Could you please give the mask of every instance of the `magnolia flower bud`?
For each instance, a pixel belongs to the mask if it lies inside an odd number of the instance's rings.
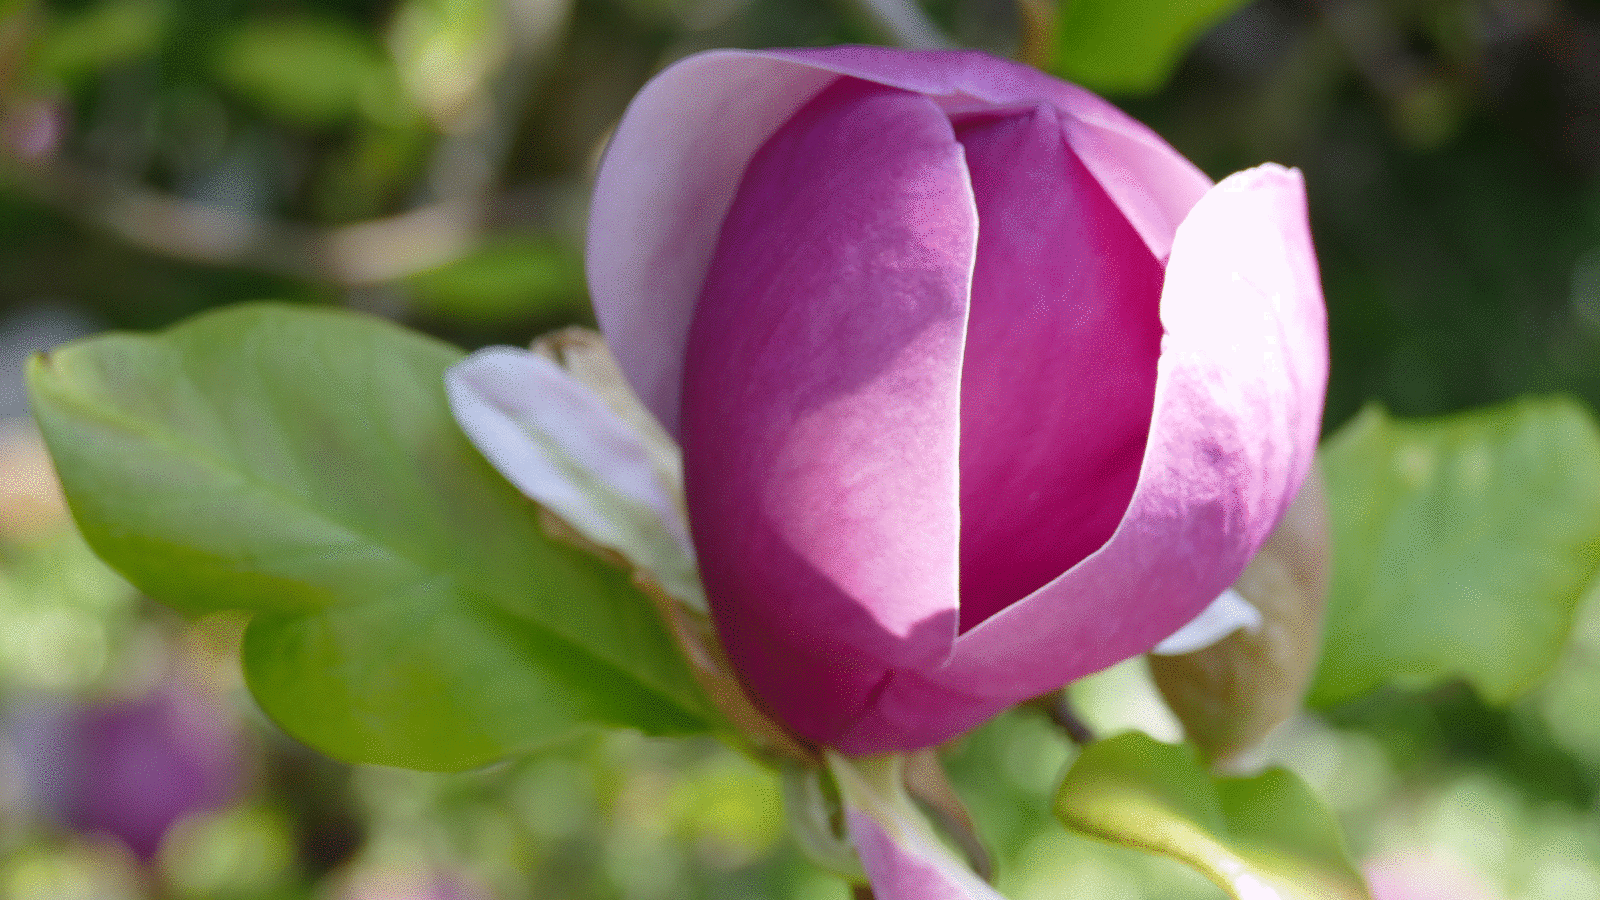
[[[1315,448],[1326,376],[1325,315],[1298,172],[1267,164],[1214,184],[1156,135],[1089,92],[982,53],[844,49],[709,52],[679,62],[646,85],[620,122],[598,173],[587,264],[598,319],[625,376],[665,430],[682,444],[688,521],[712,616],[733,665],[760,703],[801,737],[854,754],[910,750],[939,743],[1028,698],[1151,649],[1199,614],[1240,574],[1299,488]]]

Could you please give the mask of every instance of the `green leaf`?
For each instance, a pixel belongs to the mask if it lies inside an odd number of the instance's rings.
[[[219,80],[244,97],[286,120],[309,126],[331,126],[362,117],[384,125],[403,126],[413,113],[404,98],[396,72],[383,50],[372,36],[338,19],[306,16],[254,21],[240,24],[221,41],[214,62]]]
[[[1105,841],[1168,857],[1192,866],[1237,900],[1363,900],[1368,896],[1359,874],[1351,864],[1337,825],[1318,799],[1295,775],[1281,768],[1248,778],[1214,778],[1206,773],[1193,747],[1160,743],[1141,733],[1130,732],[1086,746],[1067,774],[1054,801],[1057,816],[1070,829]]]
[[[1334,567],[1322,659],[1309,702],[1324,706],[1357,697],[1387,683],[1415,689],[1457,677],[1467,679],[1489,702],[1506,703],[1534,685],[1555,661],[1569,634],[1576,606],[1600,568],[1600,436],[1589,414],[1573,400],[1541,397],[1434,420],[1399,421],[1370,406],[1325,443],[1321,457],[1329,491]]]
[[[1208,28],[1244,4],[1242,0],[1061,0],[1048,69],[1055,74],[1102,93],[1148,94],[1162,87],[1191,44]]]
[[[42,74],[76,87],[111,67],[151,57],[158,51],[169,21],[170,5],[162,0],[104,0],[72,12],[47,19],[32,48],[36,69]]]
[[[287,731],[338,758],[427,769],[468,768],[599,723],[670,733],[702,727],[702,696],[651,606],[618,568],[546,537],[536,508],[492,470],[459,432],[445,404],[442,373],[464,355],[459,350],[377,319],[336,311],[262,304],[216,311],[152,336],[113,334],[81,341],[30,361],[31,400],[80,528],[95,551],[147,593],[191,614],[234,608],[254,613],[243,642],[246,675],[257,700]]]

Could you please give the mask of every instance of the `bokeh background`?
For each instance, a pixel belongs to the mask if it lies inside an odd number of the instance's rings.
[[[590,170],[610,128],[643,80],[674,59],[707,47],[893,42],[880,2],[784,0],[0,0],[0,778],[0,898],[346,898],[368,900],[571,898],[846,898],[845,884],[806,865],[786,835],[776,776],[710,741],[599,734],[478,772],[446,776],[342,765],[298,746],[261,718],[237,679],[237,620],[184,621],[134,592],[95,560],[71,531],[28,421],[20,371],[26,355],[98,329],[159,327],[218,304],[268,298],[373,311],[469,347],[526,341],[559,324],[590,321],[580,261]],[[1583,0],[1256,0],[1206,31],[1157,90],[1113,97],[1215,177],[1270,159],[1304,169],[1330,313],[1334,364],[1327,419],[1329,433],[1373,400],[1404,416],[1435,415],[1529,393],[1567,392],[1600,403],[1600,4]],[[1354,852],[1381,879],[1464,883],[1440,897],[1589,899],[1600,896],[1600,605],[1588,601],[1567,652],[1543,686],[1505,709],[1484,704],[1464,685],[1381,694],[1290,723],[1266,750],[1307,778],[1343,820]],[[1000,863],[1007,897],[1218,897],[1221,893],[1177,866],[1068,836],[1048,814],[1047,797],[1072,749],[1040,718],[1018,711],[953,746],[950,765]],[[1101,731],[1136,726],[1175,736],[1137,661],[1091,679],[1076,691],[1086,717]],[[1012,0],[929,0],[923,12],[951,42],[1012,55],[1030,36]]]

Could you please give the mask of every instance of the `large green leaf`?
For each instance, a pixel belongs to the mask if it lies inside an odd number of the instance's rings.
[[[1600,435],[1587,411],[1571,400],[1542,397],[1445,418],[1412,422],[1395,420],[1371,406],[1327,442],[1321,454],[1330,497],[1334,565],[1323,658],[1310,695],[1312,704],[1325,705],[1357,697],[1389,682],[1416,689],[1460,676],[1492,702],[1505,703],[1533,685],[1553,663],[1567,638],[1575,608],[1600,567]]]
[[[1057,75],[1104,93],[1145,94],[1160,89],[1193,41],[1210,26],[1244,4],[1242,0],[1061,0],[1048,68]]]
[[[1065,776],[1054,803],[1057,815],[1069,829],[1112,843],[1173,858],[1195,868],[1237,900],[1357,900],[1368,896],[1359,874],[1350,863],[1340,831],[1326,808],[1294,774],[1278,768],[1250,778],[1215,778],[1206,773],[1194,747],[1162,744],[1141,733],[1131,732],[1088,745]]]
[[[702,697],[651,607],[618,568],[547,538],[535,508],[488,466],[460,434],[445,404],[442,376],[461,351],[377,319],[342,312],[253,304],[210,313],[154,336],[112,334],[75,343],[31,361],[28,377],[35,411],[83,534],[99,554],[147,593],[191,614],[233,608],[255,613],[243,643],[247,680],[262,706],[291,733],[339,758],[429,769],[463,768],[555,739],[594,722],[672,733],[701,725]]]

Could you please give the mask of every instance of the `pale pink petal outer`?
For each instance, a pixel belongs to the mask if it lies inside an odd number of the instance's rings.
[[[1505,896],[1481,873],[1456,856],[1435,851],[1407,850],[1367,859],[1361,866],[1373,900],[1501,900]]]
[[[881,691],[870,714],[836,744],[849,753],[868,753],[937,743],[976,724],[1003,708],[1148,650],[1182,626],[1231,585],[1275,525],[1309,471],[1317,442],[1327,375],[1326,319],[1299,171],[1268,165],[1229,176],[1204,197],[1178,230],[1167,272],[1161,310],[1165,332],[1151,433],[1138,486],[1123,521],[1106,545],[1057,579],[958,638],[950,663],[939,670],[897,671]]]
[[[904,759],[895,755],[856,760],[827,752],[826,761],[838,789],[850,838],[878,900],[1003,900],[1001,895],[969,869],[937,836],[904,787]]]
[[[776,129],[837,76],[846,75],[928,95],[947,107],[1049,103],[1064,112],[1068,141],[1158,258],[1166,259],[1177,225],[1211,184],[1202,173],[1148,129],[1095,95],[1022,65],[972,51],[918,52],[872,47],[841,47],[812,50],[713,51],[692,56],[667,68],[641,90],[619,124],[600,167],[591,211],[587,269],[596,313],[618,362],[647,406],[676,437],[685,338],[722,223],[749,159]]]
[[[701,608],[704,600],[686,523],[678,506],[679,487],[670,472],[663,472],[649,445],[589,387],[545,357],[521,348],[491,347],[477,351],[445,372],[445,388],[452,413],[469,440],[507,480],[594,543],[615,550],[636,566],[651,573],[673,597]]]
[[[878,900],[1005,900],[998,892],[950,856],[949,852],[930,839],[919,841],[895,838],[869,815],[855,808],[846,807],[846,821],[849,831]]]
[[[957,628],[959,522],[958,465],[963,347],[978,223],[963,153],[943,112],[926,97],[843,79],[798,112],[756,155],[731,209],[689,333],[680,424],[690,518],[713,616],[735,668],[774,713],[805,737],[824,744],[861,715],[888,669],[937,667],[948,656]]]
[[[836,76],[826,71],[743,51],[713,51],[686,58],[655,76],[631,102],[602,159],[591,209],[586,263],[593,304],[611,350],[640,397],[671,435],[677,437],[684,347],[693,313],[724,218],[750,159],[771,134]]]

